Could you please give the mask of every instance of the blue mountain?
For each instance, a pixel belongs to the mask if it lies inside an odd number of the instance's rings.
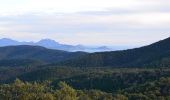
[[[55,41],[56,40],[47,39],[43,39],[37,42],[21,42],[14,40],[6,38],[2,38],[1,40],[0,38],[0,47],[7,46],[27,45],[40,46],[45,47],[49,49],[53,49],[66,51],[73,52],[79,51],[92,52],[97,52],[106,51],[110,51],[113,50],[105,46],[97,47],[89,47],[81,45],[73,45],[61,44]]]

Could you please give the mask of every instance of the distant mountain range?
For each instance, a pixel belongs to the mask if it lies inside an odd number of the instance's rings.
[[[53,40],[49,39],[43,39],[37,42],[21,42],[14,40],[6,38],[2,38],[1,40],[0,38],[0,47],[6,46],[10,46],[23,45],[27,45],[40,46],[45,47],[49,49],[63,50],[65,51],[74,52],[79,51],[92,52],[96,52],[107,51],[111,51],[114,50],[106,46],[96,47],[89,47],[81,45],[74,45],[76,46],[71,45],[61,44]]]

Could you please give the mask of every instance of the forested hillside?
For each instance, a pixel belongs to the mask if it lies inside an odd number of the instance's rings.
[[[170,38],[167,38],[167,39],[160,41],[150,45],[139,48],[132,49],[120,51],[107,52],[103,52],[93,53],[83,56],[83,57],[81,56],[77,58],[66,61],[56,64],[57,65],[66,65],[80,67],[153,67],[170,67]]]
[[[66,60],[74,58],[88,54],[84,52],[69,52],[57,50],[48,49],[43,47],[38,46],[34,46],[22,45],[20,46],[14,46],[0,47],[0,66],[13,66],[11,67],[20,66],[35,66],[44,64],[57,62]]]

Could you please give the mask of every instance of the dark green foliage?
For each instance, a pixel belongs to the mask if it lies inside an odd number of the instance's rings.
[[[81,90],[76,90],[71,87],[65,83],[64,82],[60,82],[58,85],[58,89],[53,89],[49,82],[38,83],[36,82],[33,83],[23,82],[18,79],[16,79],[15,82],[10,84],[6,84],[0,85],[0,99],[3,100],[113,100],[113,98],[112,94],[107,93],[96,90],[83,91]]]
[[[77,90],[73,88],[64,82],[59,82],[56,89],[53,85],[50,81],[45,81],[40,83],[38,82],[30,82],[32,83],[27,82],[23,82],[18,79],[16,79],[14,83],[6,84],[1,84],[0,87],[0,96],[1,100],[169,100],[170,98],[170,77],[165,78],[163,77],[157,80],[149,81],[139,84],[134,85],[120,90],[114,93],[111,93],[103,92],[99,90],[92,90],[94,89],[86,90]]]
[[[20,89],[17,84],[17,89],[14,87],[8,87],[11,86],[15,86],[13,82],[8,85],[0,85],[3,86],[8,86],[4,88],[9,89],[8,93],[12,92],[13,93],[18,92],[21,96],[25,96],[21,90],[27,91],[26,94],[33,93],[29,95],[31,99],[42,97],[51,100],[55,100],[54,97],[58,100],[68,100],[169,100],[170,90],[170,69],[147,69],[125,68],[121,68],[117,69],[111,68],[82,68],[60,67],[47,67],[35,69],[31,69],[27,71],[21,67],[17,69],[9,67],[12,70],[2,69],[0,73],[6,72],[4,74],[0,74],[4,76],[13,73],[18,70],[18,74],[14,77],[15,74],[12,76],[8,76],[7,81],[11,78],[14,79],[17,77],[25,81],[31,81],[31,83],[24,83],[18,80],[15,82],[22,84]],[[37,84],[44,88],[39,90],[38,94],[34,93],[37,87],[33,86]],[[30,92],[26,89],[34,89]],[[13,97],[13,95],[9,93],[8,97],[9,96]],[[35,83],[36,80],[39,83]],[[61,83],[62,80],[65,83]],[[40,99],[41,100],[47,100],[45,99]],[[15,88],[11,90],[10,88]],[[47,81],[51,81],[50,83]],[[73,88],[69,87],[72,86]],[[50,99],[49,98],[54,98]]]
[[[146,100],[169,100],[170,98],[170,77],[166,78],[162,77],[164,78],[161,78],[157,80],[151,82],[147,82],[143,84],[135,86],[133,86],[124,90],[124,93],[128,96],[130,100],[135,100],[139,99]]]
[[[63,81],[67,82],[70,85],[77,89],[97,89],[108,92],[112,92],[113,93],[125,88],[138,84],[142,84],[149,81],[153,81],[158,79],[162,77],[170,77],[170,69],[146,69],[126,68],[122,68],[118,69],[112,68],[86,68],[58,67],[50,67],[46,68],[40,69],[34,71],[28,72],[18,76],[16,76],[23,80],[28,81],[40,81],[49,80],[53,81],[54,87],[58,82]]]
[[[92,89],[96,89],[101,90],[107,92],[114,93],[125,88],[126,88],[137,85],[138,84],[142,84],[146,82],[150,82],[156,80],[157,80],[162,77],[170,77],[170,69],[146,69],[126,68],[122,68],[118,69],[112,68],[89,68],[61,67],[47,67],[42,68],[32,69],[31,68],[28,70],[21,68],[17,70],[13,71],[15,69],[14,68],[10,70],[5,73],[0,74],[1,75],[7,77],[7,78],[2,80],[2,81],[9,82],[16,78],[17,77],[25,81],[40,81],[51,80],[53,85],[56,87],[56,84],[61,81],[64,81],[75,88],[76,89],[88,89],[86,90]],[[11,70],[12,71],[18,73],[17,75],[13,74],[12,74]],[[6,70],[2,71],[3,72]]]

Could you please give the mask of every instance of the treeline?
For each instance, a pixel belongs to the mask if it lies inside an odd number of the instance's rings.
[[[47,81],[42,83],[32,82],[34,83],[24,82],[20,81],[22,80],[16,79],[14,83],[8,84],[4,84],[0,85],[0,99],[3,100],[127,100],[127,97],[126,97],[122,95],[115,95],[115,97],[110,93],[103,92],[98,90],[78,90],[74,89],[68,85],[64,82],[60,82],[57,89],[53,89],[53,86],[50,85],[50,82]]]
[[[166,78],[163,77],[158,80],[153,81],[151,82],[147,82],[143,84],[137,84],[131,87],[129,87],[125,89],[123,89],[115,93],[109,93],[98,90],[90,89],[92,90],[81,90],[75,89],[70,86],[66,83],[64,82],[60,82],[57,84],[57,88],[54,88],[50,81],[45,81],[40,83],[38,82],[24,82],[18,79],[15,80],[15,82],[8,84],[1,84],[0,87],[0,100],[170,100],[170,77]]]

